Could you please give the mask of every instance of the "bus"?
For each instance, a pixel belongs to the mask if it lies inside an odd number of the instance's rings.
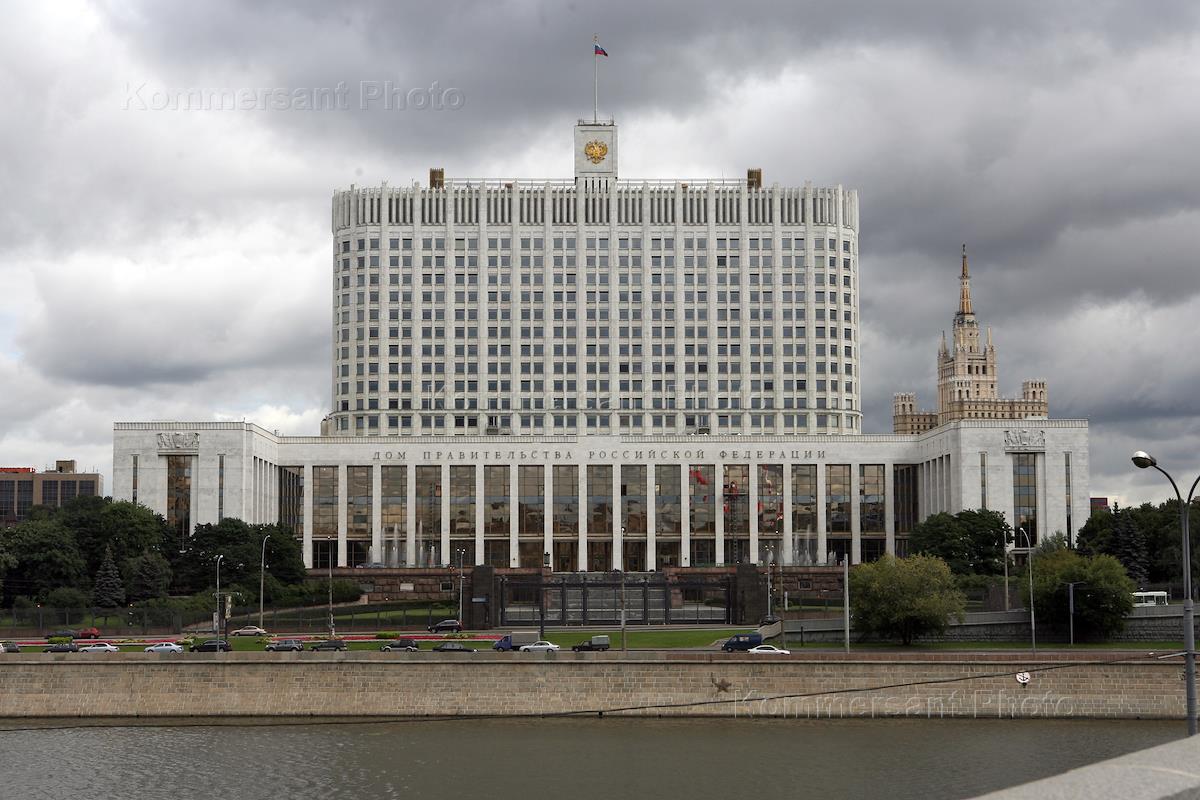
[[[1168,595],[1166,591],[1139,591],[1132,593],[1134,607],[1141,607],[1164,606],[1168,605]]]

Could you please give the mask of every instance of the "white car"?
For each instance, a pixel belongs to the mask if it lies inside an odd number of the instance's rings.
[[[540,640],[530,644],[521,646],[519,649],[520,652],[551,652],[560,650],[560,646],[547,641]]]
[[[151,653],[183,653],[184,651],[181,645],[171,642],[159,642],[144,648],[144,652]]]
[[[762,644],[747,650],[746,652],[753,654],[782,655],[790,655],[790,650],[782,649],[770,644]]]
[[[79,652],[119,652],[119,648],[109,643],[94,643],[79,647]]]
[[[248,625],[230,632],[230,636],[264,636],[268,634],[264,629],[252,625]]]

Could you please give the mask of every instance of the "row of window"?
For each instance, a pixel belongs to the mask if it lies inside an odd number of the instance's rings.
[[[458,237],[451,240],[439,237],[425,237],[421,239],[422,249],[445,251],[449,240],[455,251],[471,250],[478,251],[480,239],[476,237]],[[780,250],[805,250],[805,237],[785,236],[780,239]],[[748,250],[772,250],[774,239],[766,237],[747,237]],[[671,237],[651,237],[649,249],[655,251],[675,249],[675,239]],[[739,250],[741,242],[740,237],[716,237],[715,244],[716,250]],[[519,237],[520,250],[543,250],[545,241],[544,237]],[[586,237],[584,241],[586,250],[610,250],[609,237]],[[642,250],[642,237],[618,237],[617,250]],[[681,242],[684,250],[707,250],[707,237],[684,237]],[[509,250],[513,246],[511,237],[490,237],[486,240],[488,250]],[[569,237],[552,237],[552,250],[576,250],[577,238]],[[414,245],[413,237],[389,237],[390,250],[412,250]],[[838,239],[821,237],[812,240],[814,250],[838,250]],[[381,238],[357,238],[357,251],[380,250]],[[342,239],[341,253],[351,253],[351,239]],[[840,244],[842,252],[851,253],[851,242],[843,239]]]

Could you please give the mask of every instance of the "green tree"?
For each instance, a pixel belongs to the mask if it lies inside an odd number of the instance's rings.
[[[113,556],[112,546],[106,548],[104,556],[93,583],[93,603],[100,608],[117,608],[125,603],[125,593],[120,574]]]
[[[135,602],[168,596],[171,579],[171,567],[166,558],[159,553],[147,551],[129,561],[126,572],[130,577],[129,584],[128,599]]]
[[[850,603],[857,630],[888,638],[899,638],[905,646],[921,635],[944,632],[951,617],[962,619],[966,598],[957,588],[953,574],[944,560],[933,556],[917,555],[902,559],[886,556],[878,561],[853,567],[850,576]]]
[[[5,599],[10,602],[15,595],[40,597],[50,590],[63,586],[75,586],[86,585],[86,564],[71,532],[57,519],[26,520],[15,526],[0,531],[0,549],[7,553],[13,565],[8,568],[4,585]]]
[[[87,564],[87,572],[94,574],[103,560],[106,548],[111,547],[115,562],[121,566],[145,552],[169,553],[169,532],[164,518],[144,506],[124,501],[115,501],[106,497],[87,496],[75,498],[64,505],[60,511],[58,518],[74,535]]]
[[[1131,580],[1137,585],[1144,585],[1148,580],[1150,560],[1146,544],[1145,532],[1137,526],[1131,514],[1126,511],[1122,511],[1114,515],[1111,542],[1111,549],[1108,553],[1120,561]]]
[[[299,544],[290,528],[277,525],[250,525],[237,518],[226,518],[219,523],[198,525],[182,551],[175,554],[172,564],[175,592],[192,593],[206,590],[215,584],[215,560],[218,555],[224,555],[221,567],[222,585],[254,586],[256,597],[263,537],[270,534],[265,550],[268,573],[286,585],[302,583],[307,576]],[[248,596],[243,600],[255,599]]]
[[[911,552],[938,557],[948,564],[952,572],[958,575],[992,575],[1002,572],[1005,537],[1011,533],[1011,529],[1001,513],[985,509],[963,511],[953,516],[945,512],[933,515],[914,526],[909,539]]]
[[[1121,630],[1132,607],[1132,593],[1136,588],[1119,561],[1111,555],[1085,556],[1064,547],[1044,553],[1036,552],[1033,559],[1034,596],[1038,621],[1064,630],[1069,624],[1069,582],[1078,583],[1075,590],[1075,629],[1078,637],[1104,639]],[[1029,603],[1028,572],[1021,582],[1023,599]]]

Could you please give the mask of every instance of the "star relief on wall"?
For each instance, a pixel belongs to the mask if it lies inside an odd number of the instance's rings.
[[[584,154],[593,164],[599,164],[604,160],[608,153],[608,148],[605,142],[597,140],[591,140],[584,147]]]

